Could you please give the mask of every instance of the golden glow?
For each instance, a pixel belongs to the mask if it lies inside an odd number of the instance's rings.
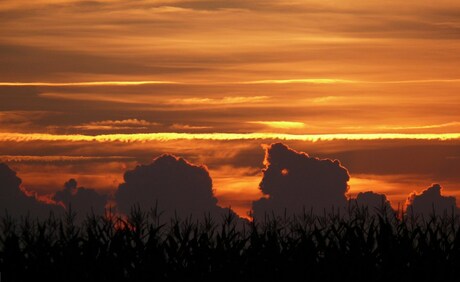
[[[192,130],[209,129],[213,127],[209,126],[198,126],[183,124],[174,124],[170,126],[171,129],[180,130]]]
[[[7,86],[28,87],[32,86],[53,87],[91,86],[132,86],[151,85],[168,84],[191,85],[231,85],[244,84],[248,85],[253,84],[257,85],[258,84],[418,84],[441,83],[460,83],[460,78],[447,79],[391,80],[383,80],[379,81],[367,80],[358,80],[331,78],[289,78],[287,79],[266,79],[247,81],[226,81],[204,80],[185,81],[153,80],[129,81],[91,81],[69,82],[0,82],[0,86]],[[174,102],[192,103],[209,102],[204,98],[189,98],[185,100],[171,100]],[[234,100],[238,101],[240,98],[244,99],[245,97],[226,97],[222,100],[228,100],[229,104]],[[254,98],[264,99],[268,96],[258,96]]]
[[[460,79],[456,78],[452,79],[429,79],[411,80],[407,80],[385,81],[377,82],[379,81],[371,82],[366,82],[369,83],[374,83],[393,84],[411,84],[415,83],[416,84],[420,83],[424,84],[423,83],[429,84],[427,83],[460,83]]]
[[[74,86],[134,86],[143,85],[166,84],[179,84],[178,82],[170,81],[95,81],[91,82],[0,82],[0,86],[38,86],[51,87]]]
[[[244,175],[242,172],[228,167],[226,167],[219,171],[209,171],[213,180],[213,184],[215,195],[218,199],[218,205],[222,207],[230,207],[240,216],[244,218],[249,218],[248,214],[251,209],[252,202],[264,196],[258,188],[262,175],[261,173],[251,176]],[[238,181],[234,180],[237,175]]]
[[[240,104],[243,103],[253,103],[267,100],[270,97],[266,96],[250,96],[246,97],[236,96],[231,97],[225,97],[218,99],[206,98],[202,98],[194,97],[196,98],[173,99],[169,100],[169,104],[190,105],[198,104],[217,105]]]
[[[407,126],[382,126],[378,128],[383,129],[402,130],[422,129],[429,129],[442,128],[446,127],[459,126],[460,124],[460,122],[448,122],[450,123],[437,124],[427,125]]]
[[[350,83],[359,83],[359,81],[342,79],[324,78],[300,78],[298,79],[277,79],[259,80],[243,82],[240,83],[243,84],[286,84],[297,83],[318,84],[329,84]]]
[[[87,161],[92,161],[105,160],[103,161],[112,160],[125,160],[134,159],[133,157],[125,156],[41,156],[19,155],[0,155],[0,162],[48,162],[52,163],[57,162],[67,162],[72,161],[70,162]]]
[[[460,83],[460,79],[455,78],[453,79],[431,79],[409,80],[383,80],[379,81],[365,80],[352,80],[346,79],[324,78],[301,78],[297,79],[278,79],[258,80],[254,81],[240,82],[242,84],[404,84],[443,83]]]
[[[251,121],[247,123],[255,124],[259,124],[267,126],[272,128],[287,129],[300,129],[305,127],[305,125],[303,122],[283,121]]]
[[[57,141],[80,142],[89,142],[93,141],[100,142],[137,142],[160,141],[183,140],[278,140],[307,141],[314,142],[321,141],[344,140],[379,140],[383,139],[394,140],[449,140],[460,139],[460,133],[421,134],[390,133],[372,134],[325,134],[309,135],[305,134],[301,135],[278,133],[188,133],[165,132],[161,133],[118,134],[84,135],[63,135],[39,133],[0,133],[0,141],[13,141],[17,142],[38,141]]]

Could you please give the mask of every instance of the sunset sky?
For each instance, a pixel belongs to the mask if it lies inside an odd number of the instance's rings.
[[[403,205],[411,192],[424,190],[433,183],[441,183],[444,194],[460,197],[460,2],[451,0],[326,1],[322,0],[203,0],[112,0],[90,1],[52,0],[1,0],[0,5],[0,162],[5,162],[17,172],[27,190],[45,194],[61,189],[67,179],[76,178],[80,185],[108,193],[114,192],[123,180],[123,173],[164,153],[170,153],[208,167],[220,206],[230,206],[243,216],[261,195],[258,186],[262,176],[264,153],[263,144],[282,142],[309,155],[340,160],[350,173],[350,195],[369,190],[386,194],[393,206]]]

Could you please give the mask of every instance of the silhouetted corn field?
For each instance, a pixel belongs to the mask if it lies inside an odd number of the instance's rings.
[[[82,224],[76,224],[72,212],[60,220],[51,216],[45,222],[27,218],[17,221],[8,216],[1,218],[0,247],[1,282],[18,281],[140,281],[334,281],[348,279],[355,281],[408,281],[433,279],[437,281],[460,280],[460,221],[452,216],[434,216],[425,220],[407,217],[403,218],[383,213],[373,216],[363,210],[355,210],[344,216],[334,214],[315,216],[306,213],[301,216],[288,218],[278,218],[268,217],[264,222],[247,222],[243,223],[230,215],[225,218],[214,220],[206,216],[201,221],[172,219],[169,224],[161,225],[155,211],[147,213],[135,208],[127,219],[111,216],[89,216]]]

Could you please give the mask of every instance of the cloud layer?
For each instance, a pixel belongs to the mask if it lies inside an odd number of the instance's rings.
[[[305,153],[296,151],[281,143],[264,146],[265,154],[264,167],[261,172],[260,162],[261,155],[256,153],[248,146],[233,144],[231,152],[224,150],[224,143],[214,148],[206,142],[200,150],[208,150],[198,158],[192,154],[180,153],[194,162],[209,164],[216,185],[214,185],[207,167],[194,165],[184,159],[170,155],[162,155],[146,165],[137,165],[131,158],[117,157],[72,157],[60,158],[32,156],[15,157],[11,156],[5,159],[16,166],[19,164],[21,175],[26,176],[28,191],[21,185],[22,181],[11,168],[4,164],[0,164],[0,207],[15,215],[26,214],[29,210],[32,215],[42,217],[48,215],[49,211],[61,212],[70,207],[81,215],[90,212],[103,214],[108,198],[94,189],[79,187],[75,179],[68,180],[62,189],[63,178],[76,173],[84,184],[90,179],[84,176],[92,174],[108,179],[108,171],[115,177],[125,171],[124,181],[112,182],[119,187],[114,195],[118,209],[123,213],[127,213],[133,205],[140,204],[142,208],[149,209],[158,204],[159,210],[165,211],[165,219],[176,213],[181,216],[192,214],[197,217],[210,212],[215,218],[230,211],[217,206],[217,200],[224,206],[234,205],[240,215],[244,216],[252,202],[253,215],[259,219],[266,213],[284,214],[285,210],[291,213],[313,210],[322,213],[324,209],[339,208],[345,207],[348,203],[366,208],[371,214],[383,209],[391,211],[387,196],[394,197],[395,189],[391,184],[377,181],[360,184],[359,189],[347,195],[350,176],[347,170],[339,161],[311,157]],[[427,216],[434,211],[440,216],[445,212],[458,211],[455,197],[442,195],[440,185],[436,184],[418,194],[412,192],[407,201],[407,213]],[[46,186],[45,182],[39,182],[34,174],[25,173],[29,167],[39,167],[49,177],[54,172],[54,179],[60,189],[38,190]],[[401,186],[401,190],[395,191],[407,199],[407,188]],[[49,197],[39,196],[29,191],[31,189],[47,193]],[[117,162],[129,161],[129,165],[119,166]],[[79,175],[82,165],[87,166],[83,174]],[[310,149],[323,145],[310,144]],[[176,147],[172,144],[167,151],[172,151]],[[258,191],[255,187],[262,176]],[[392,201],[394,208],[398,207],[397,202]],[[222,158],[226,158],[226,162],[221,162]],[[450,158],[455,164],[456,158]],[[56,169],[62,172],[56,175]],[[356,194],[355,198],[346,198]],[[138,152],[145,152],[143,147]],[[260,160],[253,164],[253,159]],[[373,186],[374,192],[368,191]],[[263,197],[255,201],[261,194]],[[427,180],[419,179],[422,183]]]

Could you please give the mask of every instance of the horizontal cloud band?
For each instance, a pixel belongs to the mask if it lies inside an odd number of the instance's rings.
[[[214,140],[218,141],[233,140],[281,140],[304,141],[316,142],[319,141],[345,140],[404,140],[451,140],[460,139],[460,133],[422,134],[388,133],[364,134],[318,134],[316,135],[304,134],[264,133],[188,133],[163,132],[159,133],[114,134],[92,135],[64,135],[33,133],[0,133],[0,142],[5,142],[10,141],[17,142],[40,141],[57,141],[80,142],[137,142],[160,141],[183,140]]]
[[[444,79],[425,79],[403,80],[384,80],[380,81],[358,80],[335,78],[291,78],[289,79],[267,79],[247,81],[209,81],[205,80],[201,81],[181,81],[159,80],[122,81],[90,81],[68,82],[16,82],[6,81],[0,82],[0,86],[31,87],[29,86],[42,87],[64,87],[87,86],[139,86],[143,85],[170,84],[193,85],[231,85],[238,84],[247,85],[270,84],[413,84],[436,83],[460,83],[460,78]]]

